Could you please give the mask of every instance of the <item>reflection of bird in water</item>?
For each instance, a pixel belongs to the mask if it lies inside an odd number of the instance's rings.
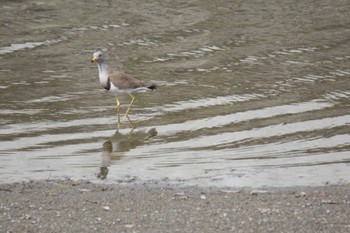
[[[129,134],[125,135],[121,134],[117,131],[116,133],[111,140],[116,143],[116,151],[121,152],[125,152],[137,147],[137,146],[144,145],[147,140],[157,135],[157,132],[155,128],[153,128],[146,132],[138,131],[140,132],[133,132],[133,131]]]
[[[127,118],[130,125],[135,128],[128,116],[130,110],[135,98],[131,93],[134,92],[138,92],[148,90],[155,90],[157,85],[151,84],[147,84],[124,73],[113,69],[108,66],[104,63],[105,59],[101,51],[96,51],[93,55],[91,62],[97,62],[99,73],[99,78],[100,82],[105,89],[111,92],[116,94],[123,93],[127,93],[131,97],[131,101],[125,115]],[[118,126],[118,130],[120,127],[120,103],[118,98],[116,95],[117,108]]]
[[[108,168],[111,164],[113,160],[114,161],[122,159],[122,152],[125,152],[137,147],[138,146],[143,145],[148,142],[149,139],[154,137],[158,134],[155,128],[153,128],[146,132],[138,131],[140,132],[135,132],[131,131],[131,133],[125,135],[121,134],[117,131],[115,135],[111,139],[104,142],[103,144],[100,171],[96,176],[101,179],[105,179],[109,172]]]
[[[110,154],[111,154],[113,150],[113,146],[111,142],[111,141],[108,140],[103,143],[102,156],[102,164],[100,168],[100,172],[97,175],[97,177],[101,179],[105,179],[107,176],[109,171],[108,167],[110,163]]]

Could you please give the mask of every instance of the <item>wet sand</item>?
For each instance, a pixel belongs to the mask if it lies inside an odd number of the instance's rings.
[[[117,185],[109,185],[95,184],[85,181],[57,180],[47,180],[18,183],[0,184],[0,232],[350,232],[350,184],[330,186],[316,187],[272,188],[255,190],[251,189],[213,188],[172,186],[156,183]]]

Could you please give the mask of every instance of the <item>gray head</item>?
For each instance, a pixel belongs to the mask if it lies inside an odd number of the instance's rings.
[[[93,57],[91,61],[91,63],[93,62],[97,62],[99,63],[104,61],[104,57],[102,52],[101,51],[97,51],[93,53]]]

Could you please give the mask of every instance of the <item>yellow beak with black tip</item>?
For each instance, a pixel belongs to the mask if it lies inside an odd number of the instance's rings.
[[[91,61],[91,63],[98,61],[99,58],[96,56],[94,56]]]

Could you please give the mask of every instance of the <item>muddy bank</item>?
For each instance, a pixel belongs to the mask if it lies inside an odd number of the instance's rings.
[[[281,189],[254,190],[250,189],[228,189],[170,186],[156,184],[106,185],[98,185],[83,181],[59,180],[61,181],[37,181],[22,183],[0,184],[0,232],[7,232],[348,232],[350,228],[350,206],[349,185],[329,186],[312,188],[306,187],[300,187]]]

